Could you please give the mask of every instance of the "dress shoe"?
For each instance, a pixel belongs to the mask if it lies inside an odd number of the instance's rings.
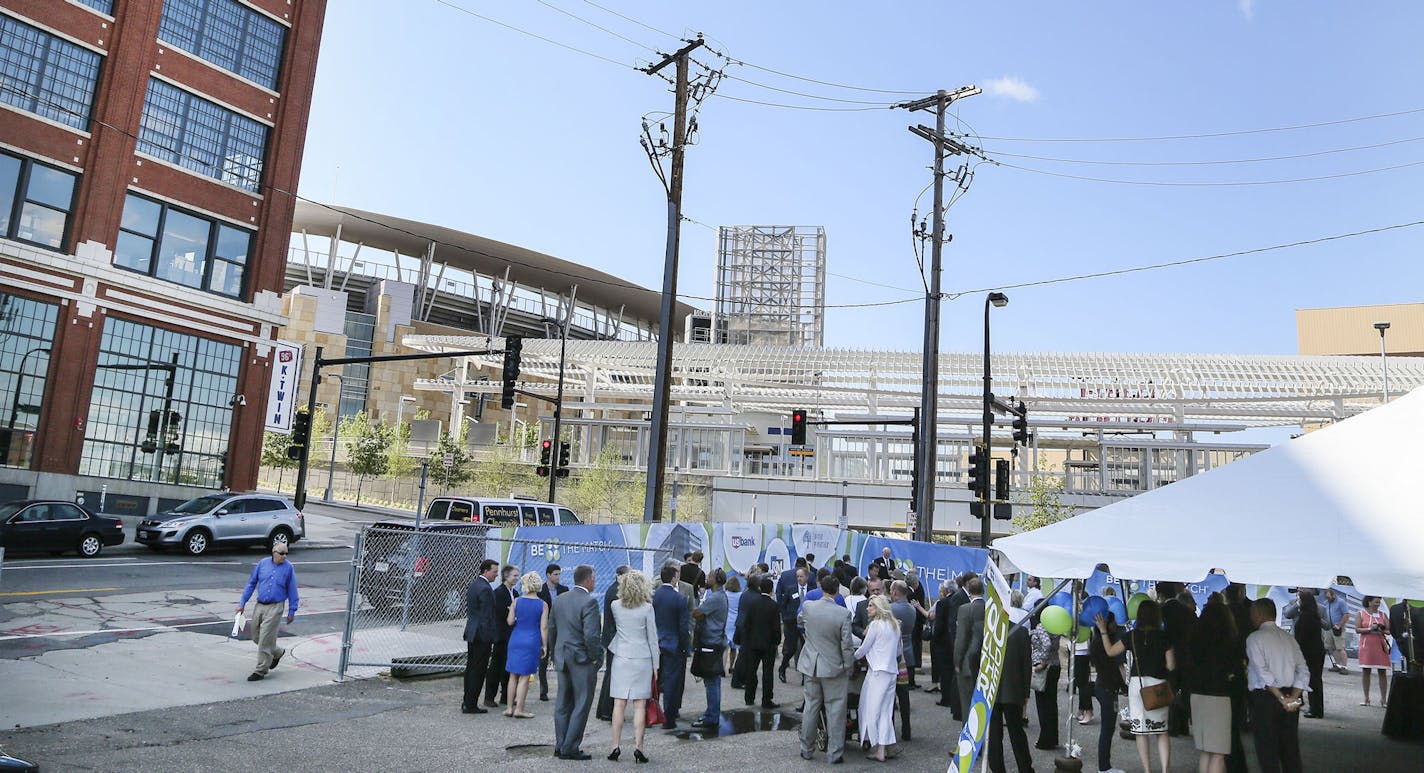
[[[539,700],[543,702],[548,702],[549,698],[547,694],[544,694],[539,696]]]
[[[1323,713],[1307,713],[1302,716],[1309,718],[1322,718],[1324,717]]]
[[[710,721],[705,718],[700,718],[691,724],[691,727],[703,729],[708,728],[716,728],[720,726],[720,723],[715,721]]]
[[[611,715],[596,714],[596,717],[598,720],[611,722],[612,718]]]
[[[830,764],[843,764],[844,760],[843,756],[839,756],[830,760]]]
[[[488,710],[477,706],[462,706],[462,713],[469,714],[484,714],[488,713]]]
[[[662,728],[666,730],[672,730],[677,728],[676,721],[669,720],[662,723]]]
[[[553,756],[558,759],[563,759],[563,753],[556,748],[553,752]]]
[[[760,708],[773,710],[779,708],[779,704],[772,702],[768,701],[764,701],[760,704]]]
[[[491,700],[486,699],[482,705],[487,708],[498,708],[501,704]]]
[[[649,758],[644,754],[642,750],[635,748],[634,753],[634,758],[636,763],[645,763],[649,762]]]
[[[784,668],[779,670],[778,674],[780,683],[787,684],[786,671]]]
[[[813,759],[813,753],[811,752],[801,751],[800,755],[803,760],[808,760],[808,761]]]
[[[565,760],[580,761],[592,760],[592,757],[589,753],[581,751],[571,753],[566,753],[562,755],[561,759]]]
[[[278,652],[272,659],[269,669],[275,669],[279,664],[286,651],[284,650],[279,650]]]
[[[608,755],[607,759],[610,761],[618,761],[621,754],[621,747],[615,747],[615,749]]]
[[[947,707],[952,707],[953,704],[947,701],[936,701],[935,705]]]
[[[1054,745],[1040,744],[1036,743],[1034,746],[1035,749],[1052,751],[1057,749],[1057,745],[1055,743]]]
[[[265,675],[254,672],[247,677],[247,681],[258,681],[264,679]]]

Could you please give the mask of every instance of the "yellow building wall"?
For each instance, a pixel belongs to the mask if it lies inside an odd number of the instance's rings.
[[[1381,350],[1380,334],[1374,327],[1375,322],[1390,322],[1390,327],[1385,334],[1385,345],[1388,355],[1411,356],[1424,356],[1424,303],[1306,309],[1297,310],[1298,353],[1304,355],[1378,355]]]

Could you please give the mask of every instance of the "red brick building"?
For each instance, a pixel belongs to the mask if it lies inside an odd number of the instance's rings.
[[[164,501],[222,487],[251,488],[256,482],[276,329],[284,324],[280,294],[326,2],[322,0],[0,0],[0,431],[0,501],[27,496],[64,497],[107,489],[110,511],[148,511]]]

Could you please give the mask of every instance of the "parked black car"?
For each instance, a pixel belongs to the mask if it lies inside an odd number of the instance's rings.
[[[117,518],[95,514],[76,504],[61,500],[23,500],[0,505],[0,544],[8,552],[46,552],[56,555],[72,550],[87,558],[98,556],[104,547],[122,544],[125,538],[122,521]]]
[[[405,602],[409,580],[410,611],[413,616],[430,619],[450,619],[465,616],[466,588],[477,572],[479,564],[485,557],[487,527],[458,522],[424,522],[418,531],[410,520],[380,522],[367,532],[363,546],[359,587],[362,596],[371,607],[380,610],[402,606]]]

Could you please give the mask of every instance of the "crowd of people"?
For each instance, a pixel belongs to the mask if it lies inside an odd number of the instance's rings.
[[[548,700],[547,668],[557,673],[554,755],[564,759],[590,759],[581,743],[589,712],[613,724],[609,760],[620,760],[626,725],[632,720],[632,759],[647,762],[646,727],[677,729],[688,675],[701,680],[706,708],[686,728],[715,735],[722,722],[722,679],[749,705],[775,711],[774,684],[793,674],[802,687],[800,754],[810,761],[822,747],[830,763],[843,761],[847,738],[854,738],[870,760],[892,760],[914,736],[909,692],[923,688],[960,723],[967,718],[984,648],[985,581],[971,571],[939,585],[937,598],[929,601],[917,572],[901,572],[888,547],[861,573],[846,555],[823,567],[809,554],[779,573],[763,562],[730,577],[720,567],[706,573],[700,552],[667,561],[654,578],[622,565],[600,601],[592,596],[594,568],[577,566],[571,590],[560,583],[562,568],[550,563],[542,575],[486,560],[469,586],[464,711],[477,714],[500,707],[508,718],[531,718],[525,698],[537,672],[542,700]],[[1377,671],[1380,704],[1386,699],[1391,631],[1402,637],[1396,617],[1420,610],[1382,612],[1374,596],[1355,614],[1329,589],[1321,600],[1307,587],[1282,612],[1295,623],[1290,634],[1278,627],[1276,603],[1268,598],[1249,600],[1240,584],[1212,594],[1201,608],[1180,583],[1157,582],[1155,598],[1135,598],[1130,621],[1108,611],[1066,634],[1052,633],[1042,620],[1048,603],[1036,577],[1012,593],[1002,671],[985,751],[990,771],[1006,772],[1005,735],[1018,771],[1032,771],[1029,706],[1035,709],[1038,749],[1061,749],[1059,709],[1065,675],[1077,693],[1076,722],[1098,725],[1096,759],[1099,773],[1122,773],[1112,763],[1114,735],[1131,736],[1143,771],[1171,769],[1170,735],[1191,735],[1201,773],[1246,771],[1241,733],[1250,728],[1261,770],[1300,771],[1299,718],[1324,716],[1322,673],[1328,655],[1335,670],[1344,670],[1345,627],[1358,630],[1365,703],[1370,703],[1370,670]],[[931,654],[927,685],[919,684],[924,648]]]

